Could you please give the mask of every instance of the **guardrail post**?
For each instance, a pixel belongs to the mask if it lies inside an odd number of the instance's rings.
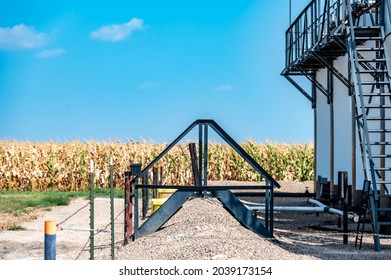
[[[45,221],[44,226],[45,235],[44,242],[44,260],[56,260],[56,235],[57,227],[54,221]]]

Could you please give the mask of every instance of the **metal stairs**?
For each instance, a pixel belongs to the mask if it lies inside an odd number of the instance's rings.
[[[350,15],[349,23],[347,27],[348,49],[354,87],[354,99],[356,107],[356,118],[361,147],[361,153],[363,164],[365,179],[371,181],[371,189],[369,193],[369,210],[371,214],[371,219],[375,248],[376,252],[381,250],[380,238],[391,238],[391,193],[391,99],[390,68],[387,48],[383,26],[357,26]]]

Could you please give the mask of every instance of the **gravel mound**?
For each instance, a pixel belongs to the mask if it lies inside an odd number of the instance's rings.
[[[185,203],[180,211],[171,219],[166,224],[162,229],[151,235],[142,237],[128,245],[120,248],[118,255],[119,259],[155,259],[173,260],[178,259],[185,260],[198,259],[202,260],[209,259],[285,259],[311,259],[314,257],[292,253],[282,248],[275,244],[276,241],[268,240],[246,229],[224,209],[220,202],[216,199],[192,199]]]

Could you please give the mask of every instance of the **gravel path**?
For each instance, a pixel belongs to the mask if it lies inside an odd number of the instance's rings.
[[[275,240],[267,240],[246,229],[225,210],[217,199],[191,199],[157,232],[140,238],[123,247],[123,200],[115,199],[115,216],[118,216],[115,223],[115,258],[122,259],[203,260],[215,259],[220,260],[236,259],[241,260],[266,259],[270,260],[353,259],[391,259],[391,241],[382,241],[383,251],[374,253],[373,239],[369,232],[365,235],[362,249],[358,250],[354,245],[356,224],[350,223],[349,244],[343,246],[341,232],[337,225],[338,216],[324,213],[276,212],[274,218]],[[72,201],[69,206],[56,207],[52,211],[40,213],[38,219],[21,224],[25,231],[0,231],[0,259],[43,259],[43,226],[45,220],[52,220],[59,223],[80,209],[75,215],[61,225],[65,228],[89,228],[89,212],[88,201],[79,198]],[[89,259],[89,232],[64,230],[57,233],[57,259]],[[97,198],[95,202],[95,224],[97,228],[110,230],[110,210],[109,199]],[[95,234],[95,259],[110,259],[110,231],[106,231]],[[313,192],[313,183],[281,182],[283,192],[303,192],[307,189]],[[310,206],[305,198],[275,198],[275,205],[283,205]],[[245,202],[251,205],[259,203],[255,198],[243,198]]]

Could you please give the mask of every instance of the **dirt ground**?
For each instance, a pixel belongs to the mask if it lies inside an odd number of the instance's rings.
[[[338,215],[322,212],[317,214],[313,212],[275,211],[274,218],[274,239],[268,240],[246,229],[225,210],[217,199],[190,199],[158,232],[139,238],[124,247],[123,242],[123,218],[124,200],[115,199],[115,258],[124,260],[129,259],[144,259],[189,260],[193,259],[208,260],[248,259],[291,260],[314,259],[327,260],[331,259],[344,260],[391,260],[391,240],[382,240],[382,252],[375,252],[369,223],[366,227],[361,251],[355,247],[355,235],[357,224],[349,222],[348,245],[343,245],[342,229],[338,225]],[[16,231],[0,230],[0,260],[39,260],[44,258],[44,221],[49,220],[55,221],[63,230],[57,232],[57,260],[84,260],[90,258],[89,234],[89,200],[76,198],[67,206],[56,207],[49,211],[33,213],[36,218],[20,223],[24,230]],[[101,230],[94,235],[94,259],[105,260],[111,259],[110,202],[108,198],[96,198],[95,203],[95,228]],[[313,182],[280,182],[282,187],[279,191],[302,193],[313,190]],[[275,206],[314,206],[307,202],[307,198],[297,198],[275,197]],[[247,205],[256,205],[260,203],[257,198],[242,198]],[[229,182],[233,185],[238,182]]]

